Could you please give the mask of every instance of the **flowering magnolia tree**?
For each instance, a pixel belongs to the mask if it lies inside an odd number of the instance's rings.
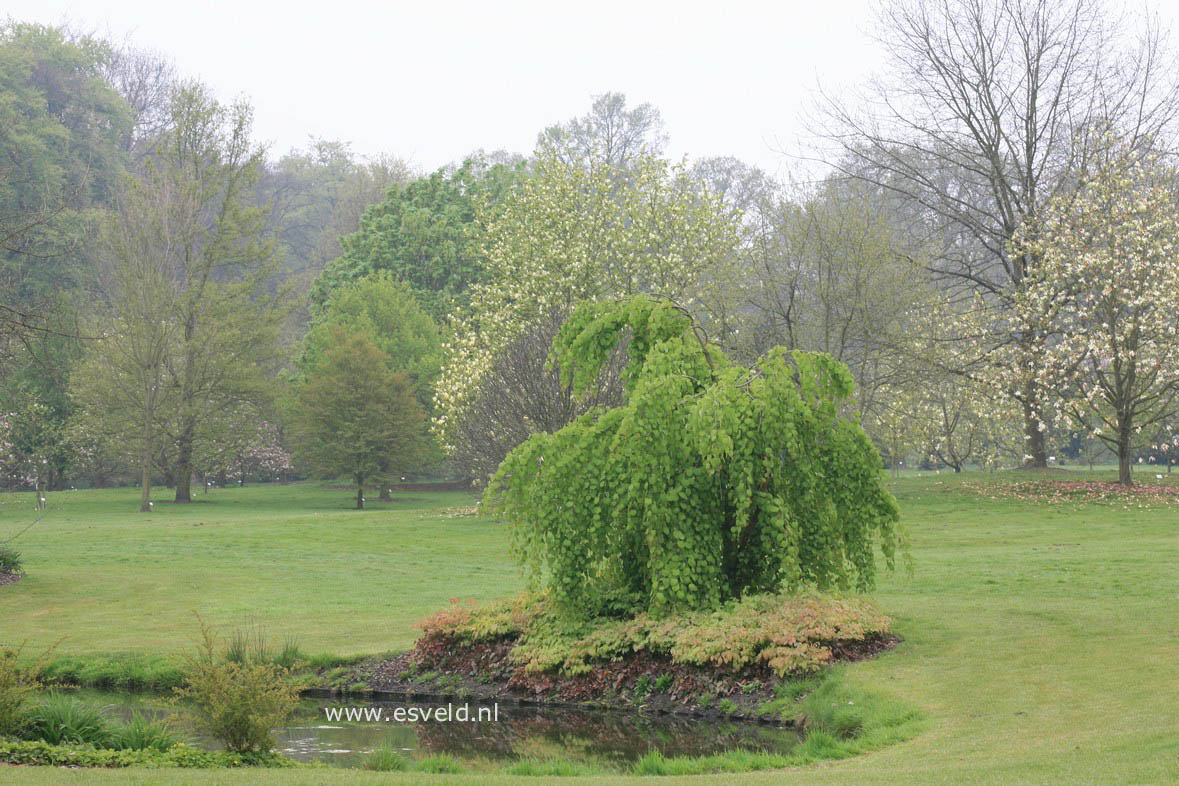
[[[871,433],[891,452],[890,442],[900,445],[908,443],[926,460],[935,465],[941,464],[959,472],[971,463],[994,467],[1018,448],[1022,436],[1022,423],[1014,417],[1012,408],[991,395],[986,387],[966,376],[930,370],[923,378],[901,387],[886,387],[880,396],[881,402],[866,421]]]
[[[986,357],[992,338],[983,326],[994,317],[994,309],[977,310],[972,300],[957,301],[935,288],[917,281],[909,282],[911,306],[896,314],[888,342],[887,365],[882,368],[876,387],[863,412],[864,427],[896,463],[911,453],[921,461],[962,471],[969,463],[993,467],[1006,460],[1026,461],[1024,424],[1019,416],[1018,400],[1007,392],[1020,383],[1020,372],[996,371],[1003,365]]]
[[[55,472],[68,460],[69,447],[65,439],[63,425],[53,417],[52,409],[39,402],[29,401],[23,404],[18,411],[0,416],[0,470],[6,483],[15,488],[31,488],[37,496],[36,508],[43,507],[43,492],[49,488],[51,477],[61,477]]]
[[[0,476],[6,479],[14,479],[22,476],[22,464],[17,455],[12,440],[12,436],[14,413],[0,413]]]
[[[249,479],[272,480],[285,478],[291,470],[291,454],[284,448],[278,427],[262,417],[253,407],[243,406],[234,410],[232,415],[224,419],[220,429],[206,437],[204,449],[198,459],[199,471],[206,479],[206,487],[209,478],[218,478],[225,482],[245,483]]]
[[[222,455],[220,465],[205,473],[206,476],[222,476],[228,481],[244,485],[248,479],[276,480],[285,478],[292,470],[291,455],[281,443],[278,430],[272,423],[262,421],[246,434],[248,438],[239,441]]]
[[[1107,444],[1118,456],[1120,484],[1131,485],[1132,458],[1136,449],[1147,446],[1158,425],[1173,417],[1179,404],[1179,258],[1179,202],[1172,190],[1176,172],[1153,159],[1112,143],[1097,168],[1083,180],[1077,194],[1051,202],[1036,221],[1025,224],[1015,238],[1015,248],[1043,260],[1017,303],[1019,313],[1039,315],[1051,340],[1043,344],[1034,370],[1037,383],[1060,394],[1054,416],[1058,422],[1070,419]]]
[[[453,325],[453,339],[443,347],[447,357],[437,386],[435,425],[446,447],[455,450],[455,424],[472,405],[499,355],[531,325],[561,321],[579,302],[648,292],[673,297],[703,315],[717,311],[737,240],[736,219],[686,168],[644,154],[620,169],[601,156],[591,156],[588,162],[565,162],[551,149],[537,153],[533,174],[500,203],[478,207],[485,278],[473,288],[470,310]]]
[[[1167,424],[1157,432],[1155,441],[1151,449],[1152,461],[1166,466],[1168,475],[1179,460],[1179,423],[1172,423]]]

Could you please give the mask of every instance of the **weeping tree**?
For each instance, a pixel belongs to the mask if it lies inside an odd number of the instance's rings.
[[[582,304],[566,322],[554,342],[552,359],[576,391],[588,390],[621,342],[628,340],[622,406],[588,412],[556,432],[536,434],[510,452],[485,490],[484,505],[510,522],[515,552],[536,579],[543,577],[558,604],[577,615],[608,615],[710,608],[742,595],[808,587],[868,590],[874,583],[877,542],[890,569],[902,537],[897,503],[884,487],[880,456],[857,422],[843,414],[853,389],[848,368],[825,354],[773,349],[748,368],[732,363],[681,306],[643,295],[619,302]]]

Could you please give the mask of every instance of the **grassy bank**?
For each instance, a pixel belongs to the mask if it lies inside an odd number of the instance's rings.
[[[763,774],[663,778],[660,782],[825,783],[1161,783],[1179,775],[1179,506],[1137,501],[1072,499],[1051,503],[1013,497],[1006,486],[1019,475],[943,474],[899,479],[894,485],[911,535],[916,573],[883,577],[874,598],[905,640],[897,650],[844,669],[848,683],[889,695],[922,711],[929,723],[925,732],[906,742],[840,761]],[[467,502],[463,494],[414,494],[366,514],[346,511],[347,494],[310,487],[270,487],[212,492],[212,502],[181,508],[161,504],[150,517],[136,515],[132,491],[51,494],[48,516],[18,541],[30,576],[0,590],[0,641],[48,643],[66,633],[62,655],[115,651],[155,653],[187,649],[194,608],[217,624],[261,623],[278,637],[295,634],[306,651],[343,654],[404,649],[415,636],[411,623],[458,597],[492,598],[513,594],[520,586],[501,531],[486,521],[442,513]],[[399,775],[359,772],[62,771],[28,769],[19,774],[27,783],[516,783],[519,777]],[[0,537],[34,517],[27,496],[5,495],[0,511]],[[627,778],[591,775],[571,784],[625,783]]]

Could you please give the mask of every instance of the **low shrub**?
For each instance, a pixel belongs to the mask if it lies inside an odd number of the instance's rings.
[[[248,754],[220,751],[206,751],[180,743],[163,752],[154,749],[130,750],[101,749],[86,745],[55,745],[41,741],[12,741],[0,740],[0,763],[29,766],[102,767],[139,767],[218,768],[252,766],[265,767],[294,767],[296,762],[274,753],[256,753]]]
[[[43,671],[44,680],[51,683],[130,691],[169,691],[184,684],[184,659],[134,653],[101,653],[78,656],[62,656],[49,661]],[[307,655],[299,649],[293,639],[288,639],[272,658],[272,662],[292,670],[302,668],[325,669],[359,662],[363,656]]]
[[[552,614],[551,603],[546,594],[523,594],[513,598],[480,606],[476,606],[453,599],[448,607],[418,623],[425,637],[437,636],[449,640],[468,643],[518,638],[532,628],[535,621]]]
[[[0,573],[17,574],[24,574],[21,554],[10,546],[0,545]]]
[[[241,753],[269,752],[274,746],[273,729],[286,721],[298,702],[298,687],[293,683],[290,670],[271,662],[256,662],[246,658],[243,663],[218,655],[216,638],[209,627],[202,622],[197,654],[188,658],[184,686],[173,689],[179,697],[190,700],[193,706],[197,728],[225,744],[230,751]]]
[[[40,740],[52,745],[73,744],[88,744],[97,747],[107,747],[111,737],[111,729],[106,718],[98,708],[84,703],[74,697],[53,693],[31,707],[27,712],[21,736],[31,740]]]
[[[252,629],[238,629],[233,632],[224,651],[224,657],[226,661],[242,665],[249,663],[272,662],[272,655],[264,632],[259,628]]]
[[[529,672],[558,672],[566,677],[590,672],[595,662],[614,660],[641,651],[671,656],[672,662],[710,667],[725,672],[737,672],[747,667],[763,665],[779,677],[816,672],[836,659],[831,645],[837,642],[855,642],[887,634],[891,623],[868,600],[820,595],[790,595],[762,594],[734,601],[713,612],[690,612],[661,617],[645,613],[626,620],[601,619],[585,621],[564,618],[551,609],[546,596],[526,596],[481,607],[456,604],[421,623],[424,634],[418,644],[419,665],[433,653],[451,653],[455,644],[502,640],[517,641],[510,658]]]
[[[298,639],[292,635],[288,635],[284,640],[283,646],[274,657],[274,663],[289,670],[297,668],[308,661],[308,657],[302,652],[298,644]]]
[[[406,770],[409,763],[405,756],[388,745],[384,744],[376,748],[366,759],[363,765],[364,769],[384,772]]]
[[[0,736],[16,736],[25,724],[30,697],[41,687],[40,675],[50,654],[49,650],[33,663],[21,663],[23,647],[0,649]]]
[[[127,724],[112,728],[108,742],[109,747],[121,750],[156,750],[163,753],[181,742],[180,736],[165,722],[149,720],[136,710]]]

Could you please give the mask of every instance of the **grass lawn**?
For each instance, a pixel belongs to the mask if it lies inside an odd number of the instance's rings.
[[[409,648],[416,635],[412,624],[456,597],[491,598],[518,590],[519,572],[510,560],[502,528],[485,520],[452,512],[473,505],[474,496],[462,493],[403,493],[390,504],[369,500],[370,510],[350,511],[351,493],[305,483],[214,490],[190,505],[173,505],[161,488],[152,514],[139,514],[133,489],[49,493],[49,509],[43,519],[13,544],[23,555],[28,576],[0,594],[0,643],[28,642],[32,650],[66,637],[57,649],[60,654],[107,652],[170,653],[188,649],[197,628],[196,612],[216,627],[261,627],[279,645],[290,634],[307,653],[370,654]],[[36,518],[30,493],[0,494],[0,541]]]
[[[1042,504],[1004,497],[1005,475],[924,475],[893,482],[911,536],[915,574],[883,576],[875,597],[907,641],[894,651],[847,669],[850,681],[879,688],[924,711],[929,730],[905,743],[845,761],[779,772],[660,780],[664,783],[1164,783],[1179,780],[1179,505],[1127,505],[1112,501]],[[181,509],[161,503],[150,517],[136,514],[133,490],[52,494],[47,516],[19,541],[30,577],[0,590],[0,642],[46,643],[68,634],[60,649],[65,654],[109,651],[167,652],[182,649],[193,632],[192,609],[218,624],[260,623],[278,638],[293,633],[307,652],[360,653],[405,648],[415,635],[410,623],[457,596],[486,598],[513,593],[520,585],[501,530],[483,519],[446,517],[441,510],[469,503],[462,494],[413,494],[367,513],[346,511],[348,493],[296,486],[213,491],[209,502]],[[514,777],[395,775],[349,771],[85,771],[22,769],[20,783],[256,783],[260,784],[515,783]],[[0,539],[34,518],[30,495],[2,495]],[[962,484],[993,484],[996,498],[960,488]],[[570,784],[617,783],[626,778],[582,778]]]

